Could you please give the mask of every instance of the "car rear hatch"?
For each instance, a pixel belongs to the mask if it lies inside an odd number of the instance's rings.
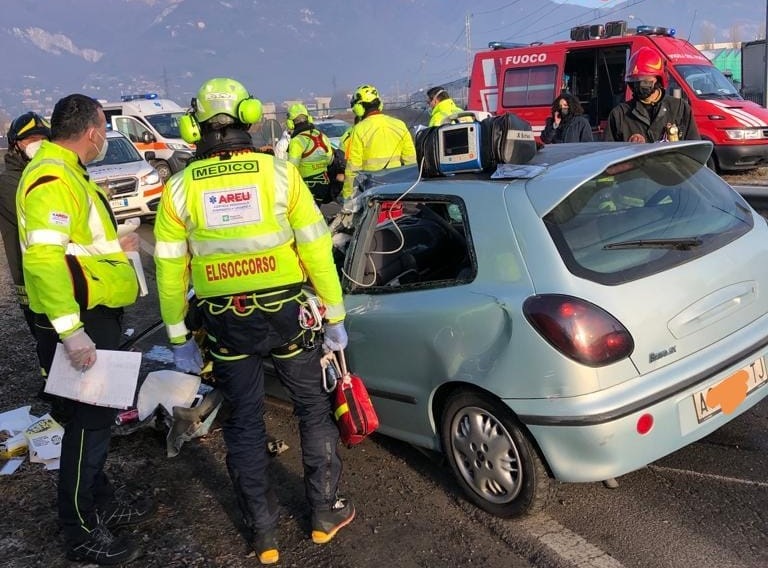
[[[707,156],[669,146],[597,165],[598,171],[579,182],[543,215],[545,227],[568,271],[556,287],[600,306],[620,321],[631,334],[635,345],[631,358],[640,375],[682,359],[742,330],[766,314],[768,304],[759,292],[768,289],[768,264],[764,255],[768,232],[765,221],[754,213],[737,193],[701,163]],[[545,199],[530,198],[535,205],[546,208]],[[723,359],[737,355],[723,352]],[[529,195],[536,195],[528,186]]]

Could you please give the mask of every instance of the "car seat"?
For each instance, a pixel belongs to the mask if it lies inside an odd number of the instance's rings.
[[[402,237],[395,227],[390,223],[376,229],[368,254],[368,259],[363,280],[366,284],[373,281],[372,286],[389,286],[413,282],[418,280],[418,273],[416,269],[416,259],[402,244]]]

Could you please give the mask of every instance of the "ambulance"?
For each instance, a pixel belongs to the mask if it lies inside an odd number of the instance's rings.
[[[718,171],[740,171],[768,165],[768,110],[741,97],[732,84],[705,56],[686,40],[675,37],[674,29],[654,26],[627,27],[625,20],[571,28],[570,40],[547,43],[536,42],[528,45],[490,42],[489,49],[476,53],[470,78],[468,109],[500,114],[511,112],[530,122],[538,139],[551,112],[551,103],[562,91],[567,90],[579,100],[591,123],[596,140],[601,140],[610,110],[616,105],[631,98],[631,92],[624,81],[627,62],[634,52],[644,46],[655,49],[662,55],[664,84],[667,94],[684,98],[689,103],[701,137],[714,143],[714,151],[707,165]]]
[[[178,119],[185,114],[185,110],[173,101],[159,98],[156,93],[124,95],[119,102],[102,104],[108,125],[114,130],[121,132],[132,142],[140,153],[146,157],[148,152],[154,152],[154,157],[148,160],[164,181],[174,173],[183,169],[193,154],[195,148],[181,139],[178,126]]]

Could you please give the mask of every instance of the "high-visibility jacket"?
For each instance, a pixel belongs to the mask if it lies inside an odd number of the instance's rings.
[[[333,149],[328,137],[316,128],[308,128],[293,135],[288,145],[288,160],[298,168],[301,176],[312,191],[314,184],[326,185],[330,182],[327,169],[333,161]]]
[[[135,272],[120,245],[117,234],[117,225],[109,207],[108,198],[98,186],[90,180],[86,170],[75,153],[52,142],[44,141],[40,149],[24,171],[16,196],[24,275],[32,311],[46,315],[60,336],[66,337],[81,326],[80,311],[98,306],[123,307],[132,304],[138,296],[138,285]]]
[[[369,114],[352,128],[346,157],[347,163],[342,197],[346,199],[352,196],[354,179],[359,171],[375,171],[408,165],[416,163],[416,152],[412,136],[404,122],[396,118],[374,111]]]
[[[278,289],[310,280],[317,295],[326,307],[326,318],[331,322],[342,321],[345,316],[341,288],[332,255],[332,242],[328,226],[294,165],[266,154],[247,151],[229,156],[216,156],[193,162],[169,179],[160,201],[154,228],[156,273],[161,315],[172,343],[182,342],[188,331],[184,322],[186,299],[190,277],[198,298],[209,298]]]
[[[351,126],[339,137],[339,143],[338,148],[343,152],[346,157],[348,153],[349,142],[351,137],[352,130],[355,126]]]
[[[432,109],[428,126],[430,127],[442,125],[445,120],[448,116],[463,111],[450,97],[437,103]]]

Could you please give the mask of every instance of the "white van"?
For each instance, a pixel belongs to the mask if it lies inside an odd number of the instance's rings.
[[[88,164],[87,171],[92,180],[106,192],[113,212],[117,220],[133,217],[154,216],[156,212],[164,186],[160,175],[156,169],[141,156],[129,139],[119,132],[107,131],[108,148],[104,160]],[[150,161],[154,159],[154,153],[150,150],[145,154]]]
[[[164,182],[174,173],[183,169],[193,154],[195,148],[181,139],[177,121],[186,111],[173,101],[159,98],[157,94],[149,93],[140,95],[128,95],[121,97],[121,101],[113,103],[107,102],[102,103],[108,126],[115,130],[122,132],[157,170]],[[146,154],[151,151],[155,156],[150,159]]]

